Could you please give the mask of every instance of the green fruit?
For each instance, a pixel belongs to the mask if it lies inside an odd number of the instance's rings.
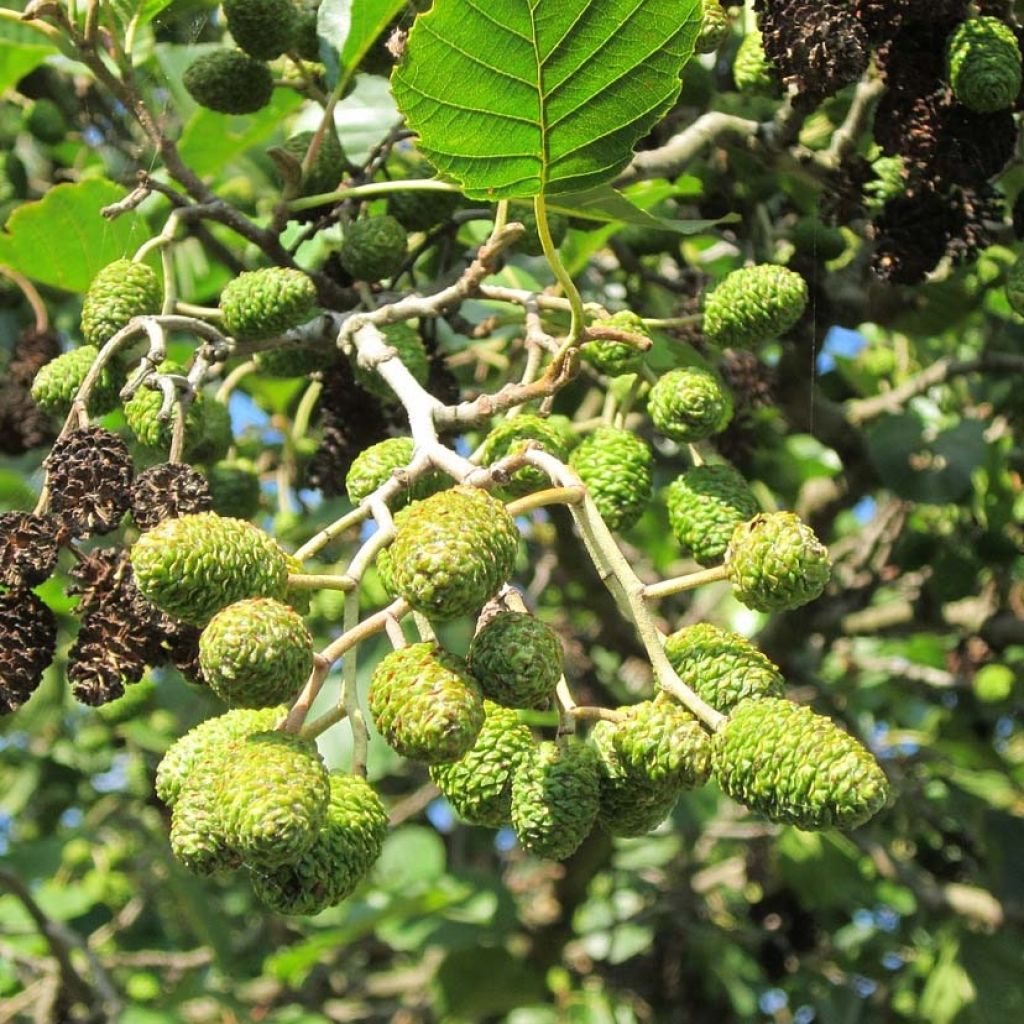
[[[219,746],[271,728],[281,720],[287,711],[284,705],[276,708],[256,709],[237,709],[206,720],[192,729],[173,743],[159,762],[156,773],[155,790],[159,799],[169,806],[174,805],[193,772],[193,766],[210,752]]]
[[[49,145],[55,145],[63,141],[68,129],[68,124],[59,106],[51,100],[44,98],[40,98],[32,103],[25,118],[25,126],[29,133],[40,142]]]
[[[81,328],[86,343],[100,348],[136,316],[160,314],[164,294],[158,276],[149,266],[126,259],[119,259],[101,269],[91,282],[84,299],[81,318]]]
[[[238,50],[218,49],[200,56],[193,60],[184,73],[182,81],[186,90],[199,105],[221,113],[238,115],[252,113],[261,109],[269,103],[274,87],[273,75],[267,65]]]
[[[713,739],[713,766],[715,775],[726,794],[772,820],[792,824],[804,829],[854,828],[864,823],[885,804],[888,794],[888,781],[872,755],[856,740],[838,728],[831,720],[781,698],[769,698],[741,702]]]
[[[722,713],[729,713],[741,700],[784,696],[784,680],[778,668],[746,638],[707,623],[701,623],[682,628],[665,639],[665,652],[671,665],[682,681],[703,700]]]
[[[546,422],[557,434],[560,441],[561,449],[567,453],[571,453],[579,443],[581,439],[580,435],[573,429],[573,422],[567,415],[553,414],[547,418]]]
[[[98,355],[98,349],[91,345],[85,345],[57,356],[39,369],[32,383],[31,395],[37,406],[53,416],[62,418],[67,416],[80,387]],[[108,363],[91,392],[87,409],[93,416],[103,416],[117,408],[119,400],[119,385],[114,366]]]
[[[345,479],[346,491],[351,502],[356,505],[391,479],[396,471],[405,469],[413,458],[415,447],[413,439],[403,437],[389,439],[370,446],[357,456],[350,467]],[[420,500],[448,487],[445,478],[437,472],[429,472],[416,480],[410,488],[400,492],[391,502],[392,509],[403,507],[413,500]]]
[[[273,731],[253,734],[228,746],[225,751],[227,761],[221,770],[215,792],[218,811],[228,843],[251,868],[272,869],[294,862],[313,845],[325,821],[330,792],[328,773],[314,743],[288,733]]]
[[[390,581],[396,592],[406,599],[414,609],[437,619],[449,619],[476,612],[512,576],[519,542],[518,530],[503,504],[482,490],[460,485],[412,504],[395,515],[395,536],[389,551]]]
[[[251,57],[260,60],[272,60],[282,54],[289,44],[294,28],[297,12],[291,0],[222,0],[222,6],[232,37],[239,48]]]
[[[792,240],[796,251],[825,262],[837,259],[846,251],[846,239],[841,230],[826,225],[814,218],[808,217],[799,221],[793,233]]]
[[[188,449],[188,454],[191,461],[211,465],[224,459],[234,443],[234,439],[230,412],[226,404],[204,396],[201,434]]]
[[[404,263],[407,252],[407,238],[405,228],[393,217],[385,215],[364,218],[353,222],[346,227],[338,256],[343,268],[357,281],[374,282],[392,276],[398,272]]]
[[[165,419],[160,418],[164,403],[163,389],[142,385],[124,405],[123,409],[126,422],[139,443],[147,447],[163,450],[170,449],[174,427],[174,412]],[[194,458],[194,447],[203,443],[205,432],[206,397],[198,391],[188,406],[185,416],[185,451]],[[157,372],[164,375],[187,376],[187,371],[180,364],[165,361],[157,367]]]
[[[733,411],[732,397],[716,374],[704,368],[692,366],[670,371],[659,378],[652,388],[648,400],[648,411],[657,430],[665,436],[683,443],[695,443],[706,439],[724,430],[731,420]]]
[[[516,206],[510,213],[510,220],[522,223],[526,229],[525,234],[514,244],[513,248],[528,255],[536,257],[543,255],[543,248],[537,226],[536,214],[532,207]],[[563,242],[568,230],[569,222],[566,216],[548,211],[547,216],[548,227],[554,247],[558,248]]]
[[[305,344],[297,344],[291,343],[256,353],[253,358],[261,373],[269,377],[286,378],[303,377],[315,372],[323,372],[331,366],[337,355],[331,350]]]
[[[533,414],[524,413],[498,422],[485,437],[480,449],[480,460],[483,465],[490,466],[506,456],[518,454],[525,450],[526,442],[533,441],[543,450],[563,461],[569,455],[561,431],[545,419]],[[541,470],[530,465],[514,471],[506,484],[495,490],[503,499],[510,500],[549,486],[549,477]]]
[[[368,696],[369,708],[376,727],[388,744],[404,757],[430,764],[457,761],[473,747],[484,721],[483,700],[479,685],[469,672],[463,659],[431,643],[418,643],[391,652],[379,663],[373,674]]]
[[[873,160],[870,167],[875,177],[864,185],[865,200],[867,208],[872,211],[880,210],[886,203],[904,193],[907,186],[903,157],[897,156],[883,156]]]
[[[777,338],[794,326],[803,314],[808,301],[808,287],[802,276],[784,267],[772,264],[761,264],[732,271],[705,300],[704,333],[713,344],[723,347],[750,348]]]
[[[651,499],[653,484],[653,456],[649,447],[640,437],[630,431],[614,427],[599,427],[584,438],[571,454],[570,464],[587,488],[590,496],[608,527],[616,531],[628,530],[639,520]]]
[[[947,53],[950,84],[957,99],[967,108],[978,113],[989,113],[1010,108],[1015,104],[1021,89],[1022,79],[1022,59],[1020,47],[1013,30],[997,18],[985,16],[967,19],[960,24],[949,39]]]
[[[730,18],[719,0],[702,0],[702,23],[700,31],[695,43],[695,53],[703,54],[715,52],[728,37],[731,26]]]
[[[330,126],[321,138],[321,142],[309,168],[302,180],[299,195],[303,197],[334,192],[349,168],[348,162],[334,126]],[[289,137],[283,144],[281,148],[293,157],[301,164],[304,160],[315,135],[314,131],[305,131]]]
[[[286,555],[272,538],[251,523],[206,512],[166,520],[140,537],[131,549],[131,559],[136,583],[142,595],[171,617],[202,627],[221,609],[240,600],[257,597],[284,598],[289,568]]]
[[[757,502],[741,474],[728,465],[703,465],[692,468],[673,481],[665,491],[666,504],[672,532],[683,549],[690,552],[699,564],[706,566],[718,563],[723,557],[736,525],[752,518],[759,511]]]
[[[217,696],[233,707],[265,707],[292,701],[310,675],[314,655],[312,638],[301,617],[290,607],[274,599],[257,598],[239,601],[219,611],[210,621],[199,638],[199,657],[204,679]]]
[[[796,608],[815,599],[822,593],[830,578],[831,568],[827,549],[810,528],[791,512],[763,513],[736,527],[725,555],[725,564],[734,594],[739,601],[751,608],[766,612]]]
[[[474,637],[468,653],[469,669],[479,683],[484,695],[496,703],[510,708],[545,709],[549,707],[563,670],[563,651],[560,639],[552,628],[528,614],[505,610],[494,616]]]
[[[302,271],[289,268],[271,267],[241,274],[225,285],[220,298],[220,309],[223,315],[223,324],[228,333],[239,339],[261,340],[278,336],[301,323],[309,316],[317,301],[316,287],[311,279]]]
[[[382,329],[386,344],[395,350],[396,356],[420,385],[425,384],[429,376],[430,358],[418,330],[408,322],[400,322]],[[390,387],[378,372],[360,366],[357,359],[354,362],[355,379],[359,385],[377,397],[386,401],[394,401],[395,397]]]
[[[734,59],[733,68],[733,76],[737,89],[741,92],[759,95],[775,95],[778,91],[778,82],[776,78],[774,66],[769,60],[765,52],[761,32],[754,30],[744,35]]]
[[[416,189],[393,192],[388,195],[387,212],[396,219],[409,231],[427,231],[436,226],[447,222],[463,201],[462,193]],[[430,165],[421,161],[400,176],[406,179],[434,179],[436,173]]]
[[[240,865],[240,857],[232,848],[225,830],[216,793],[217,780],[227,768],[230,744],[223,742],[193,753],[188,773],[173,804],[169,839],[172,855],[193,874],[205,876],[233,869]]]
[[[553,860],[564,860],[575,852],[593,828],[599,808],[600,782],[597,754],[591,746],[570,738],[562,743],[543,742],[525,754],[513,774],[511,792],[511,821],[521,845],[531,854]]]
[[[243,519],[251,519],[259,509],[261,494],[260,478],[254,465],[247,460],[219,461],[208,469],[207,476],[214,510],[218,515]]]
[[[610,340],[593,340],[583,344],[580,349],[581,356],[603,373],[615,376],[636,371],[644,361],[644,352],[636,347],[625,342]],[[649,339],[650,335],[641,317],[625,309],[608,318],[595,320],[590,327],[615,329],[639,335]]]
[[[388,817],[379,796],[365,780],[357,776],[334,772],[329,775],[330,796],[325,821],[311,846],[293,863],[286,864],[269,873],[253,872],[252,882],[255,893],[263,902],[278,913],[297,915],[315,914],[348,898],[368,874],[379,857],[388,832]]]
[[[318,12],[319,2],[307,2],[300,0],[296,5],[296,9],[288,46],[289,51],[305,61],[318,62],[322,59],[319,50],[318,23]]]
[[[429,770],[431,778],[459,816],[469,824],[498,829],[509,823],[511,811],[511,778],[519,762],[533,747],[533,739],[529,727],[520,723],[515,711],[484,700],[484,723],[472,748],[460,759],[450,763],[432,765]]]
[[[1007,273],[1005,289],[1007,299],[1012,309],[1020,315],[1024,316],[1024,256],[1018,256]],[[35,397],[35,385],[33,385],[33,397]]]

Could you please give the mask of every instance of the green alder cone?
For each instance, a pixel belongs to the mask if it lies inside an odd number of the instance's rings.
[[[480,489],[459,485],[402,508],[395,516],[395,535],[388,554],[387,584],[416,610],[441,621],[476,612],[513,574],[520,533],[502,503]]]
[[[526,229],[525,234],[513,245],[513,249],[534,257],[543,256],[543,247],[537,227],[536,215],[533,207],[517,206],[510,211],[509,220],[522,223]],[[548,211],[547,216],[548,228],[555,248],[559,247],[564,240],[569,228],[569,219],[565,215]]]
[[[430,363],[429,355],[417,329],[407,322],[402,322],[382,328],[386,344],[395,350],[397,357],[420,385],[425,384],[429,375]],[[374,370],[363,368],[354,358],[353,362],[355,378],[359,385],[380,399],[391,402],[395,400],[394,394],[384,378]]]
[[[313,665],[313,640],[301,617],[290,607],[276,600],[257,598],[237,602],[218,612],[202,632],[199,643],[199,659],[205,681],[222,700],[233,707],[267,707],[292,700],[308,678]]]
[[[563,744],[544,742],[535,747],[523,757],[513,775],[511,793],[511,823],[523,848],[534,855],[552,860],[564,860],[575,852],[592,829],[597,817],[600,797],[600,779],[597,754],[592,747],[570,737]]]
[[[591,497],[609,529],[623,531],[635,525],[649,504],[653,489],[653,456],[647,443],[630,431],[614,427],[599,427],[581,441],[570,456],[570,464],[586,486]]]
[[[740,703],[714,738],[714,774],[727,795],[770,819],[808,829],[840,828],[851,829],[863,824],[885,804],[889,792],[886,777],[870,752],[827,718],[783,699],[767,698]]]
[[[317,300],[316,288],[312,280],[299,269],[272,267],[240,274],[226,285],[220,297],[220,304],[225,329],[236,338],[258,340],[276,337],[307,319]]]
[[[665,436],[682,443],[696,443],[723,431],[731,420],[733,412],[732,397],[717,375],[709,370],[694,366],[668,371],[652,387],[648,401],[648,411],[656,429]]]
[[[741,474],[727,465],[705,465],[692,468],[673,481],[664,492],[672,532],[683,549],[691,553],[699,565],[708,566],[721,562],[736,525],[752,518],[759,511],[757,501]]]
[[[489,467],[504,457],[522,452],[529,441],[535,441],[541,449],[563,461],[568,457],[568,450],[564,443],[562,432],[543,418],[533,414],[524,413],[498,422],[485,437],[480,450],[481,463]],[[527,466],[513,472],[508,483],[495,490],[504,500],[510,500],[549,486],[549,479],[543,471],[531,466]]]
[[[207,475],[214,510],[218,515],[243,519],[251,519],[259,509],[261,494],[260,479],[254,464],[247,460],[222,460],[209,467]]]
[[[319,2],[306,2],[300,0],[296,4],[296,14],[291,31],[288,49],[302,60],[314,62],[320,62],[318,30],[318,12]]]
[[[520,722],[515,711],[484,700],[484,723],[472,748],[460,759],[450,763],[432,765],[429,770],[431,778],[459,816],[469,824],[492,828],[501,828],[511,820],[511,777],[521,759],[533,748],[534,742],[529,728]]]
[[[92,281],[84,298],[81,320],[82,333],[86,343],[100,348],[135,316],[159,314],[162,306],[163,292],[158,276],[148,265],[121,258],[101,269]]]
[[[285,598],[289,568],[287,556],[272,538],[251,523],[207,512],[167,520],[141,536],[131,549],[131,560],[137,585],[142,595],[171,617],[203,627],[221,609],[240,600],[258,597]]]
[[[387,213],[397,219],[407,231],[427,231],[436,226],[447,222],[463,202],[464,198],[459,192],[424,190],[404,190],[389,193],[387,203]],[[435,178],[435,171],[428,162],[420,160],[407,169],[397,171],[395,176],[409,180]]]
[[[49,145],[55,145],[62,142],[68,130],[68,124],[60,107],[51,100],[44,98],[36,99],[31,105],[24,120],[25,127],[32,136],[42,143]]]
[[[468,655],[469,669],[478,681],[485,696],[496,703],[507,707],[543,710],[549,707],[562,672],[564,656],[561,641],[553,629],[531,615],[512,611],[504,611],[495,616],[474,636]]]
[[[312,846],[326,818],[330,789],[328,773],[314,743],[291,734],[276,731],[252,734],[225,748],[226,759],[215,790],[218,810],[229,846],[236,850],[246,864],[255,869],[272,869],[294,862]]]
[[[737,88],[740,92],[756,95],[775,95],[779,90],[779,84],[773,72],[774,67],[766,55],[761,33],[755,29],[744,35],[734,59],[733,68],[733,77]]]
[[[91,345],[84,345],[60,355],[41,367],[34,378],[31,389],[31,396],[39,408],[56,417],[66,417],[81,385],[99,354],[97,348]],[[100,376],[89,397],[88,410],[93,416],[103,416],[118,407],[120,384],[117,379],[114,365],[108,364],[101,372]]]
[[[949,80],[955,96],[966,108],[979,113],[990,113],[1012,107],[1020,94],[1022,79],[1022,55],[1016,36],[1010,27],[995,17],[979,17],[968,19],[960,24],[950,38],[947,49]]]
[[[336,357],[336,353],[316,346],[291,343],[256,353],[253,358],[261,373],[269,377],[288,378],[303,377],[315,372],[321,372],[329,368]]]
[[[415,445],[411,438],[391,438],[368,447],[355,458],[346,476],[346,491],[351,502],[356,505],[390,480],[396,471],[406,468],[414,455]],[[447,488],[447,481],[440,473],[428,472],[416,480],[409,489],[400,492],[391,502],[392,508],[400,508],[415,500],[420,500]]]
[[[200,56],[193,60],[184,73],[182,83],[195,102],[204,107],[221,113],[239,115],[257,112],[269,103],[274,87],[273,74],[267,65],[238,50],[218,49]]]
[[[163,390],[143,385],[125,404],[123,409],[126,422],[139,443],[149,448],[168,450],[171,444],[174,426],[174,415],[162,420],[160,415],[164,404]],[[206,397],[198,391],[189,404],[185,414],[185,451],[190,457],[194,457],[194,448],[202,443],[206,434]],[[179,364],[167,361],[157,367],[159,374],[185,376],[188,371]]]
[[[725,555],[725,564],[735,597],[748,607],[766,612],[796,608],[818,598],[831,577],[831,566],[827,549],[810,528],[791,511],[760,514],[736,527]]]
[[[727,12],[719,0],[702,0],[702,23],[700,32],[695,43],[695,53],[702,54],[715,52],[727,38],[730,32],[731,22]]]
[[[799,221],[793,232],[792,239],[795,248],[799,253],[813,257],[825,262],[839,258],[846,250],[847,242],[842,232],[838,228],[827,226],[814,217],[805,217]]]
[[[324,194],[337,190],[342,179],[349,169],[349,164],[335,129],[332,125],[323,135],[318,149],[307,172],[302,179],[299,192],[300,197]],[[305,131],[289,137],[283,144],[281,148],[302,164],[316,133],[312,131]]]
[[[375,282],[392,276],[398,272],[405,260],[407,252],[407,234],[399,221],[387,214],[359,219],[346,227],[338,256],[343,268],[357,281]]]
[[[223,0],[222,6],[232,37],[239,48],[250,56],[259,60],[273,60],[283,53],[291,41],[297,11],[291,0]]]
[[[580,348],[580,356],[603,373],[613,376],[617,376],[638,370],[644,360],[644,352],[634,346],[624,342],[609,340],[595,340],[584,343]],[[649,338],[650,335],[640,316],[625,309],[607,318],[595,320],[590,326],[617,329]]]
[[[1007,299],[1011,307],[1017,314],[1024,316],[1024,257],[1019,256],[1010,268],[1007,274],[1005,289]],[[33,397],[35,397],[35,389],[33,385]]]
[[[325,821],[310,848],[294,863],[286,864],[269,873],[253,872],[251,878],[254,891],[260,900],[278,913],[293,915],[315,914],[348,898],[368,875],[381,853],[388,829],[388,816],[379,796],[365,780],[357,776],[335,772],[329,776],[330,794]]]
[[[173,807],[191,775],[195,764],[217,747],[274,727],[288,711],[284,705],[275,708],[255,709],[237,709],[206,720],[187,732],[170,746],[157,766],[155,785],[156,794],[163,803]]]
[[[225,459],[234,442],[230,413],[227,405],[208,396],[204,396],[202,424],[202,432],[188,450],[188,456],[194,462],[212,465]]]
[[[749,349],[783,335],[799,321],[808,303],[808,286],[801,275],[787,268],[772,264],[763,264],[734,270],[705,298],[703,332],[713,344],[723,347]]]
[[[376,727],[388,744],[404,757],[430,764],[457,761],[472,748],[484,723],[484,704],[479,685],[469,672],[463,659],[432,643],[418,643],[389,653],[377,666],[372,676],[368,697],[369,709]]]
[[[231,744],[223,742],[206,746],[191,757],[189,771],[173,804],[169,839],[172,855],[193,874],[206,876],[232,870],[240,865],[241,859],[231,846],[224,828],[216,795],[217,780],[227,766],[227,753]]]
[[[665,642],[665,652],[671,665],[683,682],[716,710],[728,714],[741,700],[785,696],[784,680],[777,666],[744,637],[707,623],[699,623],[684,628],[670,635]]]

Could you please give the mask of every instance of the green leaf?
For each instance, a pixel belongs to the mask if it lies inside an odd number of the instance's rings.
[[[965,1007],[975,1001],[976,993],[970,978],[958,960],[959,941],[950,935],[943,942],[938,962],[926,980],[918,1007],[918,1018],[936,1024],[951,1024]]]
[[[635,143],[665,114],[679,93],[681,70],[691,55],[701,21],[700,0],[511,0],[499,5],[459,0],[437,0],[432,9],[417,19],[392,82],[396,99],[411,128],[420,135],[420,150],[471,198],[489,200],[545,194],[579,193],[608,182],[629,162]]]
[[[38,282],[73,292],[84,292],[95,275],[103,266],[117,259],[130,256],[149,234],[145,221],[135,212],[124,214],[113,221],[102,218],[101,209],[124,198],[126,190],[108,180],[97,178],[52,187],[41,200],[22,205],[12,214],[0,239],[0,262]]]
[[[343,73],[348,74],[359,64],[374,42],[405,5],[403,0],[323,0],[318,9],[317,25],[321,54],[327,69],[327,85],[332,89]]]
[[[0,23],[0,94],[12,87],[23,77],[39,65],[49,56],[58,52],[57,48],[48,42],[46,36],[40,31],[31,27],[29,23],[22,24],[4,21]]]
[[[654,215],[641,208],[620,192],[606,184],[583,192],[560,195],[557,200],[548,204],[549,210],[602,223],[624,223],[659,230],[667,230],[686,235],[702,233],[722,223],[738,221],[739,216],[733,213],[717,220],[701,220],[671,219]],[[669,188],[665,194],[671,195],[676,190]]]

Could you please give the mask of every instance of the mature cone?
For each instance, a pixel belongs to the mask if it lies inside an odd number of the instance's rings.
[[[608,340],[593,340],[585,343],[580,347],[580,355],[604,374],[616,376],[638,370],[644,360],[644,352],[635,346],[622,341]],[[622,310],[607,318],[595,320],[590,326],[594,328],[609,328],[634,334],[649,339],[650,335],[641,317],[629,310]],[[716,6],[718,0],[713,0]]]
[[[784,267],[772,264],[763,264],[732,271],[705,300],[704,333],[712,343],[721,347],[750,348],[777,338],[793,327],[802,316],[808,301],[808,287],[802,276]]]
[[[640,437],[630,431],[615,427],[599,427],[583,439],[570,456],[570,464],[586,486],[590,496],[608,527],[616,531],[628,530],[639,520],[651,499],[653,484],[653,456],[649,447]]]
[[[876,246],[872,259],[872,269],[880,278],[894,283],[915,284],[923,280],[936,266],[945,254],[950,237],[952,225],[949,200],[931,188],[920,187],[889,201],[872,225]]]
[[[543,742],[525,754],[513,774],[511,792],[511,822],[521,844],[529,853],[552,860],[563,860],[572,855],[591,831],[599,810],[600,780],[597,754],[591,746],[570,738],[562,743]]]
[[[948,44],[949,80],[956,98],[968,108],[979,113],[988,113],[1009,108],[1015,104],[1021,89],[1022,79],[1022,57],[1018,39],[1010,27],[993,16],[967,19],[957,27]]]
[[[702,0],[702,23],[700,32],[695,43],[695,53],[711,53],[717,50],[728,37],[730,32],[731,22],[727,12],[719,0]]]
[[[311,847],[294,863],[286,864],[269,873],[253,871],[252,882],[255,893],[267,906],[279,913],[295,915],[315,914],[348,898],[369,873],[381,853],[388,829],[388,817],[379,796],[365,780],[357,776],[334,772],[329,775],[330,796],[325,821]]]
[[[232,743],[222,742],[205,748],[192,758],[189,771],[173,804],[169,839],[172,855],[189,871],[200,876],[208,876],[237,868],[241,863],[241,857],[232,847],[225,829],[217,789],[220,778],[228,770],[232,751]]]
[[[460,759],[452,763],[431,765],[429,770],[431,778],[459,816],[470,824],[499,829],[509,823],[511,811],[511,778],[521,759],[528,754],[534,745],[530,729],[519,721],[515,711],[484,700],[484,723],[473,747]]]
[[[430,764],[457,761],[473,747],[484,721],[483,700],[479,685],[469,672],[463,659],[432,643],[418,643],[390,652],[378,665],[373,674],[368,696],[369,709],[377,729],[388,743],[404,757]]]
[[[775,821],[790,823],[803,829],[856,828],[874,815],[885,803],[889,792],[886,777],[870,752],[827,718],[783,699],[746,700],[735,708],[713,740],[713,767],[715,776],[727,795]]]
[[[144,471],[136,477],[130,493],[130,506],[132,517],[137,527],[143,531],[151,529],[164,520],[207,511],[214,507],[208,483],[201,473],[184,463],[160,463]]]
[[[468,653],[468,663],[485,696],[496,703],[510,708],[545,709],[549,707],[557,684],[562,675],[564,655],[560,639],[552,628],[529,614],[505,610],[493,617],[474,637]]]
[[[75,397],[98,355],[97,347],[90,345],[84,345],[58,356],[41,367],[32,382],[31,391],[32,398],[38,407],[53,416],[62,418],[68,415]],[[109,364],[104,367],[90,393],[87,403],[87,409],[93,416],[104,416],[117,407],[120,386],[114,367]]]
[[[395,275],[403,264],[407,253],[407,238],[405,229],[393,216],[381,215],[356,220],[346,227],[338,256],[343,267],[356,281],[374,282]]]
[[[743,93],[772,95],[778,92],[779,84],[778,73],[766,54],[761,33],[755,29],[744,35],[735,56],[732,70],[735,83],[738,90]]]
[[[68,653],[67,677],[74,697],[82,703],[94,707],[109,703],[123,696],[126,686],[140,682],[150,661],[163,661],[163,653],[156,642],[151,615],[138,616],[114,601],[106,601],[83,617],[78,634]]]
[[[430,369],[430,358],[418,330],[406,321],[382,328],[386,344],[395,350],[396,356],[419,384],[426,384]],[[363,368],[354,358],[353,367],[355,381],[370,394],[389,402],[394,401],[395,396],[387,382],[374,370]]]
[[[784,680],[777,666],[744,637],[707,623],[699,623],[680,629],[665,639],[665,654],[679,678],[702,699],[720,712],[727,713],[741,701],[749,698],[784,697]]]
[[[273,539],[251,523],[207,512],[168,520],[142,535],[132,548],[131,558],[138,587],[142,594],[168,615],[194,625],[203,626],[221,609],[240,600],[258,597],[285,598],[289,568],[286,555]]]
[[[0,453],[15,456],[50,443],[58,434],[50,416],[36,405],[27,387],[19,383],[0,383]]]
[[[237,46],[251,57],[261,60],[272,60],[280,56],[289,45],[297,16],[297,11],[291,0],[223,0],[222,5],[232,37]]]
[[[1024,316],[1024,257],[1018,257],[1010,268],[1007,273],[1005,288],[1007,299],[1012,309],[1020,315]]]
[[[728,465],[703,465],[692,468],[673,481],[665,491],[666,502],[671,529],[682,548],[692,553],[698,563],[705,566],[716,564],[723,557],[736,525],[752,518],[759,510],[757,501],[741,474]]]
[[[90,284],[84,300],[81,319],[81,329],[86,343],[100,348],[135,316],[156,315],[161,311],[163,292],[160,281],[154,270],[145,264],[120,258],[101,269]]]
[[[184,72],[182,83],[191,96],[199,105],[218,112],[237,115],[252,113],[266,106],[270,99],[275,85],[269,66],[238,50],[218,49],[195,58]]]
[[[731,396],[715,372],[696,366],[691,366],[670,371],[659,378],[652,388],[648,400],[648,410],[656,429],[665,436],[683,443],[696,443],[724,430],[732,419],[733,405]]]
[[[175,414],[174,410],[165,419],[161,417],[165,401],[163,389],[143,384],[124,405],[123,409],[126,422],[139,443],[147,447],[164,450],[169,449],[172,441]],[[190,456],[195,457],[195,448],[203,442],[206,429],[206,398],[199,392],[194,395],[185,412],[184,447]],[[166,361],[157,367],[157,374],[184,377],[188,372],[178,363]]]
[[[241,519],[251,519],[258,511],[262,492],[259,475],[254,464],[248,460],[235,459],[220,461],[208,468],[207,477],[213,508],[219,515]]]
[[[274,869],[296,861],[313,845],[325,821],[330,791],[329,776],[315,744],[288,733],[273,731],[252,734],[229,745],[225,751],[228,762],[220,773],[216,789],[217,808],[230,847],[237,851],[245,863],[257,870]]]
[[[168,806],[173,806],[193,773],[194,767],[206,754],[219,746],[232,743],[253,734],[273,728],[286,715],[287,707],[281,706],[275,708],[255,709],[235,709],[204,721],[187,732],[171,745],[157,766],[155,788],[158,798]]]
[[[222,291],[219,304],[225,329],[235,337],[241,339],[260,340],[275,337],[303,322],[314,308],[317,298],[316,288],[312,280],[300,270],[290,268],[270,267],[241,274],[229,282]]]
[[[392,581],[397,593],[406,599],[414,609],[436,619],[449,619],[475,612],[512,576],[520,536],[514,522],[502,503],[480,489],[459,485],[401,509],[395,516],[395,536],[389,551]]]
[[[59,548],[58,536],[60,523],[49,517],[23,512],[12,511],[0,513],[0,586],[15,588],[33,588],[51,576],[56,566]]]
[[[7,376],[10,382],[29,388],[40,368],[59,356],[62,351],[60,337],[54,329],[37,330],[34,326],[27,326],[20,334],[11,355],[11,360],[7,368]]]
[[[536,446],[563,461],[568,457],[568,450],[565,445],[562,432],[543,418],[529,412],[499,421],[485,437],[480,449],[480,460],[483,465],[490,466],[504,457],[522,453],[526,448],[527,442],[535,442]],[[507,482],[496,491],[501,497],[510,500],[549,486],[549,479],[543,471],[531,466],[524,466],[513,473]]]
[[[736,598],[748,607],[766,612],[796,608],[819,597],[830,579],[831,568],[827,549],[810,528],[791,512],[762,513],[735,528],[725,555],[725,566]]]
[[[300,197],[322,194],[334,191],[339,185],[349,166],[335,129],[331,126],[323,135],[316,154],[307,173],[303,176],[299,192]],[[314,131],[305,131],[289,137],[283,144],[281,148],[301,164],[304,160],[315,135]]]
[[[219,611],[204,629],[200,639],[199,656],[203,675],[210,688],[231,707],[267,707],[292,700],[308,678],[313,665],[313,640],[300,616],[290,607],[276,600],[257,598],[239,601]]]
[[[88,427],[72,431],[57,441],[43,462],[47,477],[50,513],[64,524],[77,537],[106,534],[116,530],[129,507],[134,469],[126,443],[118,435],[99,427]]]
[[[372,445],[359,454],[353,461],[345,479],[346,491],[351,502],[356,505],[392,478],[396,471],[404,470],[413,458],[415,446],[411,438],[395,437]],[[415,500],[420,500],[447,488],[449,483],[442,474],[431,471],[417,478],[410,487],[399,492],[391,501],[392,508],[400,508]]]
[[[39,685],[44,673],[54,656],[57,634],[57,623],[53,612],[33,592],[26,590],[13,590],[0,594],[0,714],[8,714],[26,702]]]

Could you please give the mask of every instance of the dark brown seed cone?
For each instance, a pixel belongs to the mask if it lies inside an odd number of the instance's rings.
[[[0,514],[0,584],[14,588],[29,588],[37,586],[51,575],[56,565],[59,548],[58,538],[59,524],[50,517],[21,512],[8,512]]]
[[[207,685],[199,661],[199,640],[202,630],[184,623],[177,623],[168,619],[162,632],[163,643],[168,653],[169,659],[186,680],[198,685]]]
[[[80,618],[108,601],[123,601],[124,578],[126,570],[130,573],[130,566],[123,552],[112,550],[95,550],[85,555],[69,572],[74,581],[66,590],[68,596],[78,596],[77,612]]]
[[[73,535],[80,537],[109,533],[118,527],[129,506],[133,472],[132,461],[125,442],[115,434],[100,427],[90,427],[71,432],[57,442],[43,463],[47,473],[51,513],[62,520]]]
[[[756,353],[739,350],[728,350],[719,362],[719,368],[733,396],[736,409],[759,409],[776,404],[776,393],[777,375],[775,370],[760,360]]]
[[[102,607],[86,615],[68,657],[68,676],[74,697],[86,705],[96,706],[107,703],[123,695],[126,684],[136,683],[143,677],[151,649],[149,632],[130,619],[120,616],[114,608]]]
[[[965,189],[956,191],[950,199],[951,209],[950,237],[947,244],[947,252],[956,263],[973,261],[978,253],[992,243],[992,227],[1003,223],[1006,214],[1004,198],[991,188],[987,186],[977,190]]]
[[[905,15],[905,5],[897,0],[851,0],[850,7],[851,11],[863,27],[870,42],[876,45],[889,40],[897,33],[902,26]]]
[[[938,263],[945,254],[953,225],[949,202],[933,190],[919,189],[889,201],[873,224],[876,246],[872,261],[872,268],[877,276],[893,283],[918,284]]]
[[[951,103],[941,110],[937,148],[929,170],[931,180],[979,188],[1003,171],[1016,151],[1019,129],[1012,112],[1008,110],[979,115],[958,103]]]
[[[57,435],[57,429],[50,416],[38,407],[32,399],[27,387],[13,383],[0,385],[0,453],[13,456],[50,444]]]
[[[55,651],[57,632],[56,619],[51,610],[33,592],[26,590],[14,590],[0,595],[0,714],[10,713],[26,702],[39,685],[45,670],[52,661]]]
[[[140,530],[150,530],[164,520],[211,510],[213,504],[208,482],[202,474],[188,465],[179,463],[162,463],[147,469],[138,476],[131,488],[130,505],[133,520]]]
[[[26,389],[30,388],[38,370],[61,353],[60,339],[53,330],[37,331],[33,325],[24,329],[14,348],[11,361],[8,367],[8,376],[10,380]]]

